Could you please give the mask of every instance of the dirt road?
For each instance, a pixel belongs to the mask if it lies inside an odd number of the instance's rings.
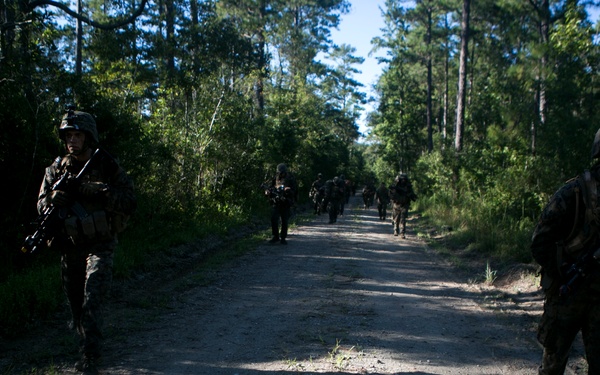
[[[390,221],[379,221],[375,207],[365,211],[356,196],[335,224],[328,224],[326,216],[319,216],[309,223],[291,229],[287,245],[264,244],[225,267],[210,284],[189,287],[179,278],[176,284],[160,287],[169,291],[167,298],[144,305],[114,307],[108,318],[107,344],[101,368],[103,374],[127,375],[132,374],[286,374],[290,373],[369,374],[535,374],[542,351],[535,340],[535,324],[541,308],[541,297],[536,288],[523,280],[501,290],[472,282],[460,275],[415,237],[410,221],[407,239],[394,238]],[[55,373],[70,373],[71,358],[53,357]],[[198,276],[192,272],[182,280],[192,280]]]

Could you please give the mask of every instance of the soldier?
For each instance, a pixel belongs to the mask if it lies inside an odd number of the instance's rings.
[[[324,186],[324,182],[321,173],[318,173],[317,179],[312,184],[310,189],[309,196],[313,201],[314,214],[321,215],[321,203],[323,198]]]
[[[597,131],[593,144],[591,154],[594,165],[579,176],[565,183],[552,197],[542,213],[533,234],[531,248],[532,254],[537,263],[541,265],[541,285],[545,294],[544,311],[539,324],[537,338],[544,348],[539,374],[546,375],[564,373],[572,343],[579,331],[581,331],[586,353],[589,374],[600,374],[600,279],[596,277],[599,255],[597,250],[600,245],[598,199],[598,190],[600,179],[600,130]],[[586,269],[590,269],[593,276],[588,278]]]
[[[91,164],[82,177],[81,183],[76,191],[53,190],[53,186],[66,172],[75,176],[92,156],[99,143],[95,120],[89,113],[71,110],[63,118],[59,128],[59,135],[65,145],[67,154],[63,157],[59,157],[46,169],[45,176],[40,188],[37,206],[40,213],[51,205],[60,210],[61,216],[65,218],[64,225],[61,231],[55,234],[50,246],[59,250],[61,257],[61,272],[62,286],[68,300],[72,316],[72,327],[80,337],[80,348],[81,358],[75,365],[77,370],[87,373],[96,373],[103,339],[101,331],[103,306],[109,290],[112,279],[113,256],[117,243],[117,234],[124,229],[124,220],[136,209],[136,200],[132,180],[113,158],[104,152],[101,162]]]
[[[272,239],[268,242],[273,243],[279,242],[285,245],[287,244],[288,224],[291,213],[291,208],[295,200],[297,189],[295,177],[288,170],[286,164],[280,163],[277,167],[276,175],[271,182],[268,189],[265,190],[265,195],[270,196],[271,208]],[[279,222],[281,219],[281,232],[279,229]]]
[[[343,185],[339,177],[336,176],[331,180],[326,181],[325,186],[325,193],[323,201],[323,210],[327,209],[329,216],[329,223],[331,224],[336,222],[339,211],[344,198]]]
[[[362,193],[363,197],[364,208],[368,210],[373,203],[373,200],[376,192],[375,187],[372,181],[370,180],[369,180],[363,189]]]
[[[389,192],[384,183],[382,182],[377,190],[376,189],[375,197],[377,201],[377,206],[380,220],[385,220],[387,216],[387,206],[389,203]]]
[[[411,201],[416,201],[417,197],[412,188],[411,182],[406,174],[402,173],[396,177],[394,184],[391,185],[389,189],[389,194],[392,202],[393,216],[394,236],[397,236],[400,232],[401,238],[405,238],[406,226],[406,222]],[[400,224],[402,225],[401,230],[399,229]]]

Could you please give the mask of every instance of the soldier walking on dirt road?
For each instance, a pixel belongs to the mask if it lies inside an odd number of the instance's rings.
[[[562,375],[565,370],[572,344],[577,334],[581,331],[588,365],[588,374],[600,374],[600,278],[596,277],[600,255],[599,245],[600,241],[598,194],[600,178],[600,128],[593,142],[591,156],[595,164],[579,176],[569,181],[555,193],[543,211],[533,234],[531,248],[533,257],[542,267],[541,285],[545,294],[544,310],[538,329],[538,340],[544,346],[542,363],[538,370],[540,375]]]

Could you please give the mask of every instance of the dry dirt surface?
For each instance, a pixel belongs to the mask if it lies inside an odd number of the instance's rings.
[[[254,250],[227,263],[206,281],[197,269],[194,246],[187,247],[186,262],[166,263],[163,276],[141,275],[125,284],[117,285],[107,313],[106,346],[100,369],[101,374],[129,375],[138,374],[208,374],[212,375],[285,374],[536,374],[542,351],[535,338],[536,325],[542,310],[542,297],[530,273],[517,271],[491,285],[486,284],[480,275],[457,270],[415,235],[414,220],[409,221],[406,240],[394,236],[390,220],[379,221],[376,208],[364,209],[358,196],[352,198],[337,223],[329,224],[325,214],[292,228],[286,245],[263,243]],[[39,329],[38,336],[2,343],[4,374],[75,374],[72,367],[76,357],[73,341],[60,315],[58,323]],[[569,366],[569,373],[585,373],[581,353],[575,352]]]

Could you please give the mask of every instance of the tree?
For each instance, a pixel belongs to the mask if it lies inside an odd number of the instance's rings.
[[[462,151],[463,145],[463,138],[465,114],[465,102],[466,96],[468,47],[469,33],[470,5],[470,0],[463,0],[462,16],[461,21],[461,35],[460,58],[457,99],[456,112],[455,139],[455,150],[458,152]]]

